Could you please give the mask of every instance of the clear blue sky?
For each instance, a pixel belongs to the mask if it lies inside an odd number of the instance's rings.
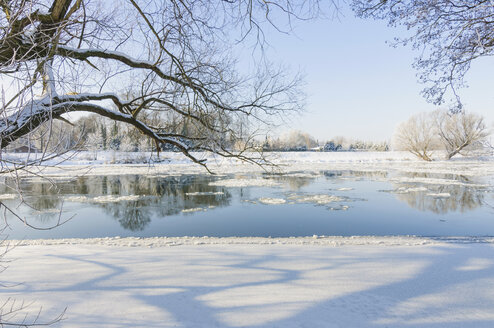
[[[409,47],[394,48],[385,43],[397,36],[403,36],[404,30],[388,27],[384,21],[362,20],[354,17],[348,9],[343,9],[338,20],[320,20],[305,22],[297,22],[294,27],[294,34],[288,35],[268,31],[270,47],[267,55],[288,65],[293,69],[300,69],[305,75],[308,103],[305,113],[295,116],[288,122],[290,127],[278,131],[293,129],[305,131],[322,141],[340,135],[368,140],[383,140],[390,139],[396,125],[415,113],[436,109],[419,94],[423,86],[417,82],[416,72],[411,66],[416,53]],[[494,58],[485,58],[474,63],[467,77],[469,88],[461,90],[460,94],[466,110],[483,114],[489,124],[494,123]]]
[[[392,48],[386,42],[397,36],[404,36],[405,30],[388,27],[384,21],[364,20],[356,18],[348,8],[341,7],[338,19],[322,19],[294,22],[293,32],[289,34],[280,33],[271,28],[264,28],[269,45],[265,55],[272,60],[286,64],[295,71],[299,70],[305,73],[307,104],[305,112],[291,117],[283,127],[271,132],[278,134],[292,130],[301,130],[309,133],[322,142],[338,136],[377,141],[390,140],[396,125],[416,113],[436,109],[419,94],[423,86],[417,82],[416,71],[412,68],[413,58],[418,55],[409,47]],[[474,63],[466,78],[470,88],[459,90],[466,110],[482,114],[490,125],[494,124],[494,58],[482,58]],[[252,56],[252,49],[245,51],[245,56]]]

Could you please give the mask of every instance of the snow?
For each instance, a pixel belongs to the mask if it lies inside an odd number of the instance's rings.
[[[258,187],[262,186],[267,187],[279,186],[281,184],[273,180],[268,179],[256,178],[249,179],[245,178],[240,178],[236,179],[227,179],[215,181],[209,183],[210,186],[233,187],[250,187],[254,186]]]
[[[118,60],[121,58],[125,59],[137,65],[155,66],[155,63],[150,61],[137,59],[133,58],[127,54],[122,52],[105,49],[95,48],[80,49],[71,47],[64,46],[59,48],[69,52],[82,54],[86,54],[90,57],[96,56],[97,57],[96,53],[102,53],[108,55],[112,55],[112,58]]]
[[[128,195],[124,196],[110,195],[106,195],[104,196],[100,196],[91,198],[84,196],[70,196],[65,198],[66,201],[71,202],[77,202],[82,203],[86,202],[95,203],[117,203],[123,201],[136,201],[138,200],[142,197],[138,195]]]
[[[65,201],[70,202],[76,202],[80,203],[89,202],[90,200],[91,199],[85,196],[69,196],[65,198]]]
[[[184,209],[180,212],[184,213],[189,213],[202,211],[206,211],[206,209],[199,207],[198,208],[194,208]]]
[[[347,205],[341,205],[338,207],[331,207],[328,209],[333,210],[341,210],[345,211],[349,209],[349,206]]]
[[[11,241],[16,247],[6,254],[9,268],[1,274],[2,300],[15,299],[32,305],[27,309],[32,319],[42,305],[41,321],[54,318],[67,307],[65,319],[52,327],[312,327],[494,327],[494,237],[465,237],[431,238],[408,236],[383,237],[379,236],[356,237],[314,236],[308,237],[286,238],[235,237],[103,238]],[[324,170],[367,172],[381,180],[410,184],[393,192],[427,192],[429,197],[449,197],[448,193],[435,192],[433,187],[454,184],[469,187],[493,188],[494,157],[478,159],[460,157],[452,161],[422,162],[403,152],[343,152],[339,153],[269,153],[270,159],[278,165],[275,178],[253,177],[263,169],[199,152],[193,155],[208,162],[211,170],[222,173],[211,185],[228,187],[279,186],[284,174],[305,179],[320,176]],[[162,164],[156,159],[148,165],[138,160],[152,158],[150,153],[84,152],[73,155],[58,168],[46,167],[42,173],[55,181],[84,175],[107,175],[136,174],[162,176],[205,173],[204,169],[177,153],[161,153]],[[349,199],[336,194],[286,193],[286,198],[255,198],[259,203],[272,204],[298,202],[325,205],[331,210],[345,210],[349,207],[338,203]],[[112,195],[93,198],[73,196],[64,200],[77,202],[114,202],[139,199],[136,195]],[[483,184],[454,180],[451,175],[470,177],[491,177]],[[3,158],[22,161],[26,154],[2,154]],[[216,195],[220,192],[193,192],[187,196]],[[420,173],[416,178],[398,177],[405,173]],[[182,212],[204,211],[209,208],[190,208]],[[134,164],[108,164],[128,160]],[[18,196],[4,194],[2,200]],[[438,178],[439,174],[448,174],[449,178]],[[340,193],[352,188],[339,188]]]
[[[263,198],[259,198],[259,202],[263,204],[270,205],[276,205],[285,204],[286,202],[286,200],[281,198],[273,198],[265,197]]]
[[[10,200],[15,199],[19,196],[16,194],[0,194],[0,200]]]
[[[451,194],[449,193],[427,193],[427,196],[438,198],[447,198],[451,197]]]
[[[404,187],[400,187],[393,192],[397,193],[402,194],[414,192],[419,192],[428,191],[428,189],[424,187],[409,187],[411,188]]]
[[[84,240],[25,241],[7,254],[9,259],[16,259],[2,275],[2,283],[11,287],[2,289],[2,297],[33,302],[28,309],[32,317],[42,305],[41,320],[53,318],[67,308],[65,319],[54,327],[345,327],[494,327],[494,246],[492,238],[433,239],[414,237],[314,237],[277,239],[263,238],[116,238]]]
[[[284,174],[294,177],[307,178],[316,177],[321,171],[330,170],[341,171],[384,172],[389,171],[401,173],[442,174],[454,174],[469,177],[494,176],[494,156],[479,158],[460,157],[450,161],[440,160],[429,162],[417,160],[408,152],[302,152],[266,153],[267,158],[277,165],[273,168],[267,167],[266,170]],[[110,175],[133,174],[172,175],[208,173],[201,166],[194,164],[180,153],[170,152],[162,152],[158,159],[155,154],[142,152],[88,151],[63,155],[67,160],[60,162],[60,159],[48,161],[47,165],[55,165],[59,167],[45,167],[43,173],[50,177],[88,175]],[[205,159],[210,169],[215,173],[230,174],[260,173],[265,172],[262,168],[256,165],[242,163],[235,159],[218,157],[206,152],[192,154],[199,159]],[[425,183],[438,184],[463,183],[456,180],[419,177],[415,178],[402,178],[395,182],[410,183]],[[27,158],[27,154],[3,153],[3,158],[13,161],[21,162]],[[41,154],[29,154],[31,161]],[[113,163],[134,163],[132,164],[117,164]]]
[[[101,196],[97,197],[91,199],[91,202],[100,203],[111,203],[125,201],[134,201],[139,200],[140,196],[138,195],[117,196],[114,195],[109,195],[105,196]]]
[[[415,177],[413,178],[404,177],[400,177],[389,180],[392,181],[402,183],[420,183],[424,184],[443,185],[448,185],[467,186],[471,187],[484,188],[489,187],[489,185],[483,184],[479,184],[464,182],[456,180],[450,179],[428,178]]]
[[[299,203],[311,203],[319,205],[325,205],[330,203],[342,201],[344,199],[342,198],[334,195],[324,194],[315,194],[311,195],[303,194],[292,194],[287,197],[287,198],[292,201]]]
[[[218,191],[216,192],[189,192],[185,193],[185,195],[190,196],[201,196],[218,195],[224,195],[224,192]]]

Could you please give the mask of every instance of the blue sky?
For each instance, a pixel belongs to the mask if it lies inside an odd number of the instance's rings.
[[[419,93],[424,86],[417,82],[416,72],[412,67],[413,58],[418,54],[409,47],[400,47],[394,48],[385,43],[397,36],[403,36],[406,30],[388,27],[384,21],[364,20],[355,18],[349,10],[344,10],[337,20],[320,20],[304,22],[297,22],[291,35],[282,34],[268,31],[268,39],[270,46],[267,52],[269,56],[305,73],[305,77],[308,100],[306,111],[300,115],[292,116],[288,126],[279,130],[281,132],[291,129],[304,130],[320,140],[325,140],[340,135],[368,140],[381,140],[390,139],[396,125],[405,120],[412,114],[437,108],[425,100]],[[466,110],[483,114],[489,124],[494,123],[494,62],[493,58],[483,58],[473,64],[467,78],[469,88],[461,90],[460,94]]]
[[[396,125],[418,112],[434,110],[436,107],[426,101],[420,94],[423,86],[417,82],[416,72],[412,67],[413,60],[418,54],[409,47],[391,47],[386,42],[397,36],[405,36],[406,30],[388,27],[384,21],[364,20],[356,18],[348,8],[341,7],[337,19],[321,19],[306,21],[295,21],[292,32],[288,34],[279,33],[272,28],[264,27],[269,45],[265,53],[269,59],[285,64],[295,71],[299,70],[304,73],[306,84],[304,88],[307,95],[307,105],[305,111],[284,121],[283,127],[271,131],[271,134],[281,134],[290,130],[301,130],[309,133],[322,142],[337,136],[376,141],[390,140]],[[467,76],[468,88],[459,91],[466,110],[482,114],[490,125],[494,125],[494,57],[476,60]],[[252,50],[246,44],[244,56],[252,56]]]

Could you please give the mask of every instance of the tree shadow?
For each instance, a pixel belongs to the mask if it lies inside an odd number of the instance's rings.
[[[153,255],[154,260],[161,259],[160,273],[153,273],[160,283],[151,283],[132,279],[122,284],[123,275],[132,274],[124,265],[112,264],[78,255],[49,255],[56,258],[90,264],[106,270],[104,274],[71,285],[55,288],[24,286],[22,291],[28,293],[38,292],[59,293],[81,291],[92,293],[125,291],[131,294],[133,299],[144,303],[160,312],[169,314],[180,327],[234,327],[238,326],[265,327],[484,327],[494,327],[494,317],[485,313],[494,313],[494,267],[492,262],[494,251],[491,245],[455,244],[423,248],[406,247],[380,248],[359,255],[362,246],[349,248],[314,248],[306,246],[291,249],[294,253],[272,246],[259,254],[253,249],[238,253],[236,249],[221,249],[205,246],[196,253],[186,257],[182,251],[177,254],[171,248],[159,256]],[[396,268],[412,263],[419,264],[413,274],[408,273],[402,277],[393,274]],[[173,265],[181,253],[180,268],[167,268],[167,260]],[[485,291],[483,295],[471,294],[479,291],[479,284],[484,284]],[[390,280],[375,282],[372,278],[389,276]],[[151,321],[139,323],[152,327],[161,325]],[[137,258],[131,265],[146,265]],[[181,274],[180,283],[172,282]],[[118,319],[110,318],[112,322],[118,323]],[[315,273],[317,280],[309,278]]]

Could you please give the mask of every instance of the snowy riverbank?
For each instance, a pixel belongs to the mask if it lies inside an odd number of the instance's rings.
[[[314,172],[328,170],[392,171],[440,174],[455,174],[469,176],[485,176],[494,175],[494,156],[472,157],[463,157],[459,156],[449,161],[441,160],[438,153],[434,162],[426,162],[418,159],[408,152],[389,151],[391,152],[271,152],[264,155],[276,166],[266,166],[262,168],[256,165],[245,163],[235,159],[218,157],[206,152],[194,154],[200,159],[205,159],[211,171],[217,174],[225,174],[267,172],[284,173],[303,171],[308,172]],[[199,165],[193,163],[181,154],[172,152],[164,152],[160,154],[160,162],[156,162],[156,154],[146,153],[108,152],[82,152],[66,154],[63,158],[59,158],[45,162],[46,167],[39,167],[31,171],[37,174],[57,178],[71,177],[83,175],[118,175],[127,174],[160,175],[202,174],[207,173],[205,169]],[[34,161],[36,154],[5,154],[4,157],[12,161],[21,162],[27,160]],[[27,174],[23,171],[18,171],[20,175]]]
[[[494,246],[489,239],[436,240],[413,237],[328,237],[275,239],[255,238],[232,239],[202,238],[173,238],[159,245],[158,239],[104,239],[89,241],[66,240],[60,244],[45,241],[43,245],[18,246],[8,254],[8,258],[17,258],[2,275],[2,283],[14,286],[2,290],[2,296],[36,302],[29,307],[35,316],[38,306],[43,306],[42,318],[54,317],[66,307],[65,319],[54,327],[326,327],[492,327],[494,322]]]
[[[369,236],[359,237],[311,236],[293,238],[229,237],[225,238],[203,237],[54,239],[10,241],[15,247],[7,253],[8,269],[2,273],[2,300],[14,299],[31,303],[27,310],[33,318],[43,306],[40,322],[55,317],[67,307],[65,319],[53,327],[342,327],[494,327],[494,237],[473,237],[431,238],[408,236]],[[456,176],[489,177],[481,187],[491,193],[494,182],[494,158],[458,158],[451,161],[438,160],[430,163],[416,160],[409,154],[398,152],[348,152],[344,153],[270,153],[271,159],[278,165],[277,170],[295,176],[302,176],[326,170],[342,170],[401,173],[381,176],[385,180],[412,183],[415,190],[428,190],[429,184],[438,185],[461,184],[467,188],[475,185],[470,181],[459,181]],[[80,152],[57,167],[42,168],[34,173],[46,175],[55,181],[67,181],[81,175],[111,175],[134,174],[161,176],[205,173],[204,169],[174,153],[161,154],[167,159],[161,163],[149,164],[123,163],[128,153],[104,153],[91,158]],[[262,172],[261,168],[231,160],[209,157],[208,161],[212,170],[222,174],[237,174],[235,186],[272,185],[273,179],[245,174]],[[222,177],[215,184],[232,185],[232,178]],[[397,189],[406,193],[413,189]],[[107,202],[115,199],[97,199]],[[5,197],[16,198],[14,193]]]

